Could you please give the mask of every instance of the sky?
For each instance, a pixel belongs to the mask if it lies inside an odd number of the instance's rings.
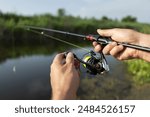
[[[106,16],[113,19],[120,19],[128,15],[133,15],[131,16],[137,17],[137,19],[139,22],[150,23],[150,0],[0,0],[0,11],[4,12],[11,12],[24,15],[33,15],[37,14],[50,13],[54,15],[56,14],[58,9],[60,8],[64,8],[66,10],[66,14],[76,16],[86,17],[91,18],[89,17],[101,18],[102,16]]]

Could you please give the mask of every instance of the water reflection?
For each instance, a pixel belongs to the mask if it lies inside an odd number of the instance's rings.
[[[1,64],[0,65],[0,86],[1,94],[0,98],[3,99],[48,99],[48,97],[50,94],[48,93],[50,89],[49,86],[49,66],[51,59],[52,61],[52,56],[24,56],[26,57],[22,57],[14,59],[9,59],[4,62]],[[14,70],[14,65],[15,67],[15,73]]]

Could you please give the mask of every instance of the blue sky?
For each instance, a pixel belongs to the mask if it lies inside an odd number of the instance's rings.
[[[58,9],[60,8],[64,8],[65,9],[67,14],[70,14],[75,16],[88,17],[93,17],[100,18],[103,16],[107,16],[111,18],[116,19],[114,18],[120,19],[125,16],[130,15],[137,17],[138,21],[150,23],[150,0],[0,0],[0,10],[3,12],[14,12],[18,14],[29,15],[37,14],[48,13],[56,14]]]

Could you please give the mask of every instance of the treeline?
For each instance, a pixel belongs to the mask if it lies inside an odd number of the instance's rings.
[[[109,18],[105,16],[101,17],[100,19],[92,18],[81,18],[80,16],[76,17],[70,15],[66,15],[66,13],[64,9],[59,9],[57,15],[47,14],[37,15],[31,16],[27,16],[17,15],[14,13],[4,13],[0,12],[0,34],[1,40],[9,41],[12,40],[12,36],[15,40],[19,40],[16,43],[20,42],[25,43],[24,41],[29,38],[31,38],[31,34],[24,30],[24,26],[29,25],[33,26],[37,26],[62,30],[78,33],[83,34],[96,34],[96,29],[101,28],[128,28],[137,30],[143,32],[149,33],[150,31],[150,25],[148,24],[142,24],[138,23],[136,17],[128,16],[125,17],[120,20],[115,19],[115,20]],[[34,38],[39,38],[37,37],[32,35],[32,40],[34,40]],[[38,40],[37,39],[36,42],[34,43],[38,43]]]
[[[131,16],[127,16],[123,18],[120,21],[116,19],[114,20],[111,19],[105,16],[101,17],[100,19],[92,18],[87,18],[75,17],[70,15],[66,15],[66,14],[64,9],[59,9],[57,15],[55,16],[51,14],[44,14],[40,15],[28,16],[17,15],[13,13],[4,13],[0,12],[0,27],[1,31],[0,32],[5,29],[11,30],[15,28],[20,28],[26,25],[30,25],[46,27],[51,28],[65,30],[82,33],[94,33],[96,28],[109,28],[118,27],[129,28],[133,28],[138,30],[141,28],[137,25],[133,25],[137,23],[137,19],[136,18]]]
[[[115,20],[109,18],[105,16],[101,17],[100,19],[92,18],[87,18],[75,17],[70,15],[66,15],[66,13],[64,9],[59,9],[57,15],[47,14],[37,15],[31,16],[27,16],[17,15],[14,13],[4,13],[0,12],[0,34],[1,40],[10,41],[11,38],[12,40],[12,36],[15,40],[19,40],[15,43],[20,42],[25,43],[27,42],[21,42],[26,40],[26,39],[31,37],[28,32],[24,30],[24,26],[29,25],[33,26],[37,26],[62,30],[78,33],[83,34],[96,34],[96,29],[101,28],[130,28],[143,32],[149,33],[150,31],[150,25],[148,24],[143,24],[137,23],[137,19],[136,18],[131,16],[127,16],[123,18],[120,20],[115,19]],[[39,38],[35,36],[35,37],[32,37],[32,40]],[[35,42],[38,43],[38,40]]]
[[[24,30],[24,26],[30,25],[33,26],[38,26],[48,28],[58,29],[61,30],[73,32],[81,34],[96,34],[96,29],[101,28],[127,28],[131,28],[139,31],[146,32],[150,32],[150,28],[147,28],[150,25],[145,24],[141,24],[137,23],[137,19],[136,18],[131,16],[127,16],[121,19],[120,21],[116,19],[114,20],[111,19],[105,16],[101,17],[100,19],[92,18],[87,18],[75,17],[70,15],[66,15],[66,13],[64,9],[59,9],[57,15],[47,14],[38,15],[30,16],[26,16],[18,15],[14,13],[4,13],[0,12],[0,37],[1,45],[5,45],[9,46],[8,44],[13,40],[16,46],[23,45],[21,44],[26,45],[41,44],[41,41],[39,35],[34,35]]]

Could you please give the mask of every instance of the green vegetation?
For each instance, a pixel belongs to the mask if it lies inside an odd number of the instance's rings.
[[[75,17],[70,15],[66,15],[65,10],[63,9],[59,9],[58,12],[57,16],[51,15],[53,14],[48,14],[29,16],[25,16],[17,15],[13,13],[4,13],[0,12],[0,61],[7,59],[5,58],[9,58],[30,54],[34,54],[32,53],[39,54],[43,53],[46,54],[56,51],[51,49],[52,47],[58,50],[63,50],[60,45],[58,46],[58,42],[45,40],[40,41],[42,37],[38,35],[33,34],[23,29],[25,25],[39,26],[48,28],[52,28],[62,30],[73,32],[81,34],[96,34],[96,29],[101,28],[128,28],[132,29],[137,30],[144,33],[150,33],[150,24],[138,23],[136,18],[131,16],[124,17],[121,21],[117,20],[118,19],[113,20],[105,16],[104,16],[100,19],[91,18],[87,19],[88,18]],[[146,82],[150,82],[150,74],[149,70],[150,68],[150,64],[140,60],[140,61],[135,60],[127,62],[129,72],[133,75],[133,78],[136,83],[140,83],[141,84]],[[75,40],[77,41],[72,40],[71,42],[79,44],[78,43],[82,41],[80,40]],[[64,37],[67,41],[71,39],[69,39],[65,37]],[[83,44],[88,43],[83,41]],[[16,51],[12,50],[17,50],[17,53]]]
[[[123,18],[122,17],[122,22],[137,22],[137,21],[136,17],[127,16]]]
[[[133,78],[133,80],[134,82],[139,84],[150,83],[150,64],[149,63],[142,60],[131,60],[133,61],[128,61],[127,63],[128,67],[128,71],[132,74]]]

